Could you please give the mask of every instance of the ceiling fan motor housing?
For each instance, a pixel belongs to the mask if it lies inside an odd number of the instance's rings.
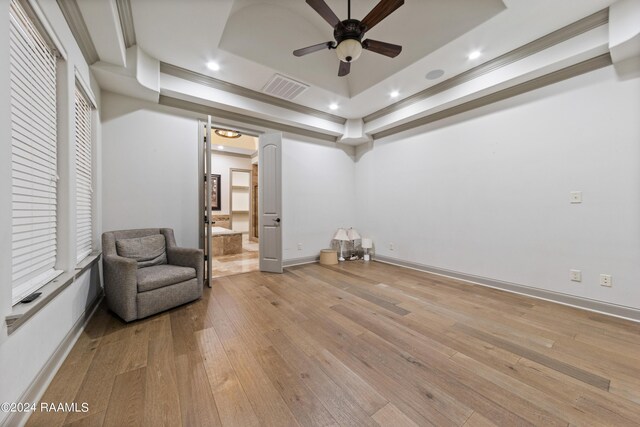
[[[344,40],[355,40],[359,43],[361,43],[362,38],[366,30],[366,26],[362,25],[359,20],[352,19],[348,19],[343,21],[334,28],[334,37],[338,47]],[[350,62],[355,59],[351,56],[347,55],[344,59],[345,62]]]

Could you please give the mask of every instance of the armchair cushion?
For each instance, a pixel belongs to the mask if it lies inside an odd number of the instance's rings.
[[[158,265],[167,264],[166,247],[165,236],[161,234],[147,236],[134,238],[120,239],[116,240],[116,251],[119,256],[136,260],[138,268],[148,267]]]
[[[194,268],[169,265],[165,264],[142,268],[137,269],[137,284],[138,292],[146,292],[175,284],[196,278],[196,271]]]

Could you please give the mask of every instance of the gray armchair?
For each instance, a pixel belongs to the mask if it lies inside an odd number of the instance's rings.
[[[126,322],[147,317],[157,313],[200,298],[203,290],[204,259],[202,250],[177,247],[172,229],[165,228],[159,229],[155,228],[106,232],[102,234],[104,290],[108,307]]]

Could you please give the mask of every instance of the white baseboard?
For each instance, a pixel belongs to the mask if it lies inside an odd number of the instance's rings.
[[[101,289],[98,294],[84,312],[79,318],[42,368],[27,389],[18,400],[18,402],[39,402],[58,370],[66,358],[95,312],[104,295]],[[2,426],[10,427],[24,426],[31,414],[30,412],[13,412],[3,421]]]
[[[492,279],[421,264],[380,255],[376,255],[374,261],[390,264],[451,278],[479,285],[493,288],[548,301],[585,310],[612,316],[636,322],[640,322],[640,309],[594,300],[519,284]]]
[[[309,257],[304,257],[296,258],[285,260],[283,262],[283,267],[289,267],[293,266],[306,264],[318,262],[320,258],[318,257],[320,256],[307,256]]]

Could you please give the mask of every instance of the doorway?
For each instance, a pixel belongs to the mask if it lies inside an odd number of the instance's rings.
[[[210,133],[208,123],[201,123],[200,129],[203,147],[200,165],[203,178],[201,210],[205,213],[201,226],[201,246],[205,251],[207,277],[214,278],[261,270],[261,206],[261,176],[260,143],[264,138],[256,133],[229,129],[211,124]],[[274,252],[281,263],[281,235],[278,229],[278,238],[274,240],[270,235],[269,244],[268,252],[272,259]],[[279,188],[270,190],[267,203],[270,206],[277,206],[278,216],[280,211]],[[272,175],[277,177],[279,186],[280,162],[274,163],[275,158],[272,153],[268,157],[277,169]],[[276,181],[270,179],[267,186],[273,186]],[[270,201],[274,194],[278,194],[277,201]],[[206,134],[210,139],[207,145]],[[274,271],[272,266],[268,271]]]

